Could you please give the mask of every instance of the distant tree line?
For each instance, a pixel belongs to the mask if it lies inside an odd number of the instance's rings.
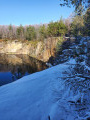
[[[62,18],[58,21],[57,22],[53,22],[53,21],[48,24],[38,25],[31,26],[33,25],[25,26],[21,26],[23,25],[17,26],[11,25],[7,26],[3,25],[3,27],[1,24],[0,29],[0,39],[4,39],[13,40],[17,39],[20,40],[29,40],[27,41],[34,40],[44,40],[45,38],[52,37],[56,37],[60,36],[59,37],[67,35],[70,36],[70,35],[77,36],[79,35],[84,36],[90,36],[90,7],[85,11],[87,12],[80,11],[82,12],[78,15],[76,12],[70,19],[63,20]]]
[[[29,40],[27,41],[34,40],[38,40],[38,39],[42,40],[48,37],[56,37],[60,36],[65,35],[66,31],[67,33],[67,28],[63,20],[61,18],[60,21],[54,22],[50,22],[49,24],[45,24],[36,26],[30,26],[32,25],[26,26],[21,26],[23,25],[18,26],[14,26],[10,24],[9,26],[4,26],[6,25],[0,26],[0,39],[8,39],[13,40],[17,39],[22,40]]]
[[[7,26],[3,25],[4,26],[0,26],[0,39],[8,39],[13,40],[17,39],[22,40],[31,40],[36,39],[36,32],[34,27],[32,26],[21,26],[23,25],[17,26],[11,25]]]

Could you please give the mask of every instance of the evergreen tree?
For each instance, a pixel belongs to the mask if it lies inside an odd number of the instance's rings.
[[[17,28],[16,32],[17,36],[17,40],[18,39],[24,40],[25,39],[24,36],[24,29],[22,25],[21,25]]]
[[[8,28],[9,30],[9,39],[13,39],[13,28],[11,24],[10,24]]]
[[[45,25],[42,26],[41,25],[39,29],[40,39],[43,39],[47,37],[47,31]]]
[[[72,22],[71,25],[71,34],[75,35],[73,36],[83,35],[84,23],[84,21],[83,16],[78,16],[78,15],[74,17]]]
[[[77,10],[81,8],[79,7],[82,6],[84,7],[84,10],[87,10],[85,9],[90,7],[90,0],[60,0],[60,4],[61,6],[65,6],[65,5],[69,7],[71,7],[72,4],[75,8],[75,11],[78,11],[78,13],[81,12]]]
[[[48,34],[50,37],[53,36],[55,37],[65,35],[65,34],[67,30],[66,26],[65,25],[61,19],[60,21],[56,22],[52,22],[48,24],[48,28],[47,31],[48,29]]]
[[[26,40],[32,40],[36,39],[36,35],[35,28],[32,26],[30,26],[26,28]]]
[[[89,36],[90,36],[90,8],[88,8],[84,17],[85,23],[85,34]]]

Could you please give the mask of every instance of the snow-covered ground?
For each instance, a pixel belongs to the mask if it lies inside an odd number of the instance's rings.
[[[56,66],[50,68],[43,71],[32,74],[22,78],[19,80],[4,86],[0,87],[0,120],[83,120],[81,119],[86,120],[86,118],[90,117],[90,101],[87,101],[87,99],[90,100],[90,89],[86,90],[89,92],[85,92],[85,96],[83,91],[80,92],[80,89],[76,88],[75,85],[73,88],[73,80],[68,86],[68,81],[64,78],[68,78],[68,74],[64,74],[66,73],[70,73],[70,68],[72,68],[72,65],[70,64],[75,64],[75,60],[70,60],[70,61],[63,64],[60,64]],[[83,97],[86,96],[85,98],[87,102],[83,101],[84,100]],[[81,102],[80,100],[81,98]]]

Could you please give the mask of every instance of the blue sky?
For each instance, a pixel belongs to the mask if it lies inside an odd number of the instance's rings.
[[[55,21],[59,20],[62,15],[63,18],[67,18],[74,10],[74,8],[60,7],[60,0],[0,0],[0,25],[6,25],[11,24],[18,25],[22,24],[23,25],[33,24],[48,23],[51,21]]]

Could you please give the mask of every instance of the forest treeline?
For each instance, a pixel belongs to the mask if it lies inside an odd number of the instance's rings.
[[[67,18],[69,19],[63,20],[62,18],[58,21],[57,22],[53,22],[53,21],[48,24],[38,25],[36,25],[32,26],[34,25],[25,26],[19,25],[21,26],[15,26],[10,24],[9,26],[1,25],[0,28],[0,39],[8,39],[13,40],[17,39],[22,40],[29,40],[27,41],[34,40],[42,40],[48,37],[52,37],[65,36],[65,35],[70,36],[70,35],[77,36],[79,35],[84,36],[90,36],[90,8],[88,8],[86,12],[79,15],[75,14],[71,16],[73,17]]]
[[[8,39],[12,40],[16,39],[23,40],[41,40],[48,37],[52,37],[55,36],[55,37],[64,35],[66,33],[67,29],[66,25],[64,24],[63,20],[59,20],[61,21],[53,22],[48,23],[50,24],[37,25],[31,26],[33,25],[25,26],[21,26],[23,25],[17,26],[10,25],[8,26],[0,26],[0,39]]]

